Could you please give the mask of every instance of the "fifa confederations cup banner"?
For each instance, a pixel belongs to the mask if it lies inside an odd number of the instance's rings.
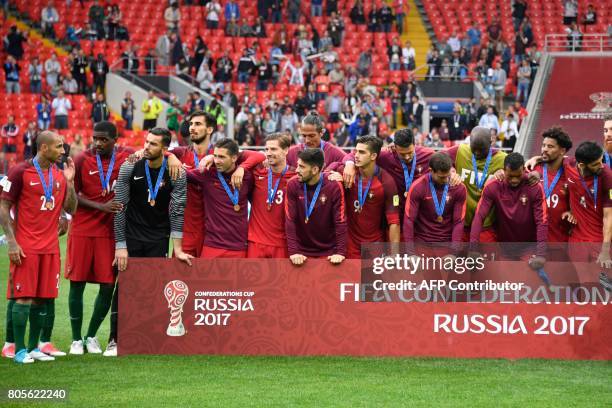
[[[543,267],[530,253],[530,249],[501,247],[464,250],[452,248],[426,246],[395,249],[374,245],[363,250],[364,260],[346,260],[336,267],[323,259],[310,259],[301,267],[292,266],[288,259],[195,260],[191,267],[173,259],[130,259],[127,271],[120,274],[119,322],[120,354],[317,355],[368,356],[420,356],[482,358],[538,358],[612,360],[612,315],[610,311],[611,294],[600,279],[600,269],[593,260],[593,248],[548,249]]]

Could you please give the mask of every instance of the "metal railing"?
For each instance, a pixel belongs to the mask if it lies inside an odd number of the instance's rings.
[[[470,70],[468,66],[464,64],[456,65],[449,65],[452,70],[456,70],[456,72],[453,76],[449,77],[441,75],[429,75],[430,64],[425,64],[417,67],[413,70],[411,75],[413,79],[418,80],[435,80],[453,82],[466,81],[464,80],[473,81],[478,80],[478,76],[474,72],[470,72]],[[463,78],[460,77],[459,73],[462,68],[466,70],[466,76]],[[444,67],[444,64],[441,66]]]
[[[574,38],[569,34],[566,33],[562,34],[547,34],[545,37],[544,52],[553,52],[566,51],[575,52],[586,51],[595,52],[612,51],[612,38],[607,33],[587,34],[582,34],[580,37]]]

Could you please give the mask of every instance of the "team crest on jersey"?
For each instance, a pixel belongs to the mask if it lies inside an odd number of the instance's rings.
[[[324,203],[328,200],[327,199],[326,195],[322,194],[324,195],[321,195],[320,199],[323,204],[326,204]]]
[[[422,167],[423,166],[419,165],[417,167],[417,172],[420,174],[422,171]]]
[[[522,194],[519,199],[523,205],[526,205],[528,200],[527,196],[524,194]]]
[[[369,192],[368,196],[370,200],[373,200],[374,198],[374,194],[373,192]]]
[[[580,205],[581,205],[585,208],[587,208],[586,202],[586,198],[583,196],[581,196],[580,201]]]
[[[21,287],[20,283],[16,283],[15,287],[17,292],[20,292],[21,291]]]
[[[449,203],[451,199],[451,197],[452,196],[448,195],[446,197],[446,202]]]
[[[60,189],[60,183],[58,182],[56,182],[56,188],[59,189]]]

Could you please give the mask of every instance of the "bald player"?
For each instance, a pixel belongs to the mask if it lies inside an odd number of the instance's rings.
[[[493,178],[497,171],[499,180],[503,178],[503,164],[507,153],[491,148],[490,129],[478,126],[472,130],[470,137],[470,144],[459,144],[444,151],[450,156],[456,171],[467,188],[467,201],[463,240],[468,242],[473,217],[485,184],[489,178]],[[495,242],[496,238],[492,226],[495,215],[491,214],[484,221],[480,238],[480,242]]]
[[[332,163],[339,163],[344,159],[345,153],[337,147],[321,139],[325,130],[323,121],[316,111],[312,111],[305,116],[299,124],[298,132],[305,142],[291,147],[287,155],[287,163],[293,167],[297,167],[298,157],[299,152],[303,151],[307,148],[318,148],[322,150],[324,154],[324,168],[326,168]]]
[[[52,356],[43,353],[39,348],[38,342],[46,313],[46,299],[56,299],[58,291],[60,272],[60,259],[58,233],[60,214],[62,210],[70,214],[75,212],[77,205],[77,198],[74,186],[75,168],[70,157],[61,172],[55,165],[64,153],[63,140],[59,134],[49,131],[43,131],[37,138],[37,153],[34,158],[11,168],[7,177],[2,180],[3,193],[0,197],[0,220],[8,242],[8,253],[10,261],[7,298],[16,300],[6,318],[12,322],[14,341],[14,362],[21,364],[54,360]],[[30,325],[27,349],[25,342],[25,333],[28,320]],[[10,210],[14,207],[16,216],[15,223],[10,219]]]

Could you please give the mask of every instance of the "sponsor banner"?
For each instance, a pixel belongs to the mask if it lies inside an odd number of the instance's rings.
[[[603,137],[603,119],[606,114],[612,113],[612,83],[610,79],[610,67],[611,57],[602,56],[600,57],[555,57],[554,66],[550,75],[543,100],[536,134],[537,137],[531,151],[531,155],[539,155],[541,143],[540,136],[544,130],[554,126],[562,126],[572,138],[575,147],[584,141],[596,141],[601,144]]]
[[[434,287],[427,291],[398,293],[387,299],[383,290],[376,291],[371,300],[366,297],[372,292],[371,283],[361,283],[363,265],[360,260],[347,260],[337,267],[324,260],[309,259],[304,266],[296,268],[287,260],[195,260],[192,268],[172,259],[130,259],[128,270],[120,275],[119,324],[120,354],[317,355],[370,356],[421,356],[499,358],[541,358],[610,360],[612,356],[609,340],[612,335],[609,292],[598,290],[596,299],[581,293],[574,302],[562,297],[560,301],[533,294],[517,299],[511,293],[495,299],[481,299],[476,295],[472,301],[455,301],[442,295],[434,299],[432,293],[444,293]],[[505,277],[509,281],[532,278],[521,261],[495,262],[496,270],[517,274],[515,278]],[[537,275],[530,285],[537,286]],[[557,267],[551,263],[549,271]]]

